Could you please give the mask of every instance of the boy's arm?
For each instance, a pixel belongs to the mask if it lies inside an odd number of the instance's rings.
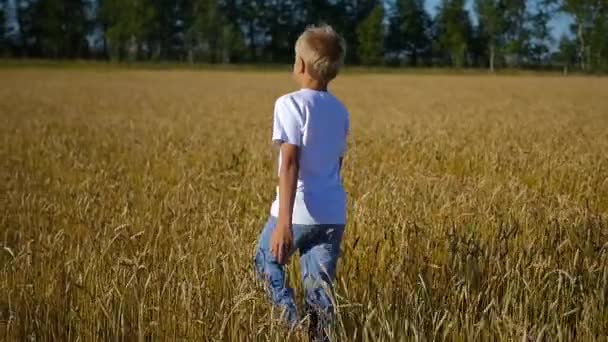
[[[302,141],[302,128],[301,115],[300,111],[288,97],[281,97],[275,103],[273,130],[273,141],[280,143],[281,167],[279,171],[279,211],[277,224],[271,238],[271,251],[278,263],[282,264],[286,263],[292,248],[293,243],[292,222],[292,216],[299,169],[299,147]]]
[[[299,169],[299,150],[298,146],[286,143],[281,144],[281,166],[279,178],[279,209],[277,225],[271,239],[271,250],[278,263],[282,264],[286,263],[293,244],[292,221],[292,216]]]

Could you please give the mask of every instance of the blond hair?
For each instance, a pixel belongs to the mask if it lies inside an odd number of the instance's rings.
[[[346,51],[346,45],[344,40],[331,26],[323,24],[319,26],[312,26],[307,28],[300,36],[296,42],[295,47],[296,56],[302,58],[308,68],[312,77],[324,82],[328,82],[335,78],[343,64]]]

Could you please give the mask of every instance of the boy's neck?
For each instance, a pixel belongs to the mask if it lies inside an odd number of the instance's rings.
[[[312,78],[307,78],[301,82],[301,87],[304,89],[309,89],[317,91],[321,91],[326,92],[327,90],[328,83],[326,82],[321,82]]]

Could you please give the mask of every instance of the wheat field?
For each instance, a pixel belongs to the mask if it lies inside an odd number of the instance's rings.
[[[302,331],[285,331],[255,281],[252,268],[253,249],[274,195],[276,159],[270,141],[273,102],[277,96],[296,89],[287,72],[163,71],[88,69],[3,68],[0,77],[0,341],[264,341],[307,340]],[[331,88],[351,110],[352,129],[343,177],[349,197],[349,218],[336,281],[338,313],[334,334],[337,341],[428,341],[441,340],[608,341],[608,78],[584,77],[459,75],[356,74],[342,75]],[[293,259],[288,271],[293,281],[299,272]]]

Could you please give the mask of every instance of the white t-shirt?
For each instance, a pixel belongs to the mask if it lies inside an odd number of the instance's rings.
[[[344,105],[331,93],[309,89],[302,89],[280,97],[275,104],[274,115],[273,134],[272,138],[274,142],[287,143],[299,146],[300,150],[299,172],[295,197],[292,220],[292,224],[346,224],[346,195],[342,185],[340,174],[340,159],[346,151],[346,141],[349,130],[349,114]],[[279,199],[277,186],[277,195],[271,209],[271,215],[278,217],[279,209]],[[279,155],[279,171],[281,166],[281,159]]]

